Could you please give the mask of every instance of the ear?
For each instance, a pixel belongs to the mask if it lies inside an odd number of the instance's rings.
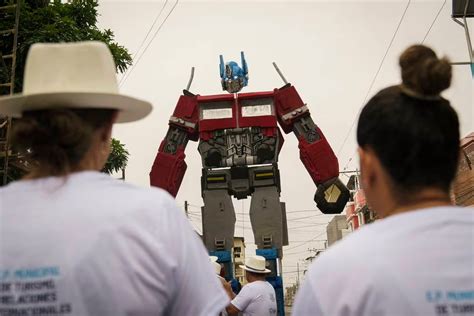
[[[358,150],[361,174],[360,179],[363,190],[370,189],[374,181],[374,166],[375,168],[374,154],[372,150],[359,147]]]
[[[107,142],[110,140],[112,134],[112,130],[113,124],[117,121],[118,115],[118,111],[115,111],[112,116],[110,121],[102,128],[100,133],[101,139],[102,141]]]

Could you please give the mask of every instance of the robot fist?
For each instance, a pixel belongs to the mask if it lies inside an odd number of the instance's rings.
[[[333,178],[322,183],[318,185],[314,200],[322,213],[327,214],[338,214],[342,212],[344,208],[350,197],[350,193],[346,186],[337,178]]]

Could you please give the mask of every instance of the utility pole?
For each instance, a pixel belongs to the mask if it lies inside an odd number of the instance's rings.
[[[299,288],[300,280],[299,264],[299,262],[297,262],[297,288]]]
[[[185,200],[184,205],[184,206],[186,217],[189,217],[188,210],[188,205],[189,205],[187,200]]]

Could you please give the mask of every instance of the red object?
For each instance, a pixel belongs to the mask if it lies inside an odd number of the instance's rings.
[[[311,115],[294,87],[289,84],[282,88],[264,92],[202,96],[194,96],[182,95],[179,100],[169,126],[177,126],[186,131],[190,140],[208,140],[212,138],[213,131],[246,127],[260,127],[265,135],[281,134],[277,121],[285,133],[293,131],[294,122],[302,117]],[[338,160],[323,134],[318,128],[319,139],[311,144],[301,137],[299,139],[300,158],[315,183],[319,184],[339,176]],[[177,193],[186,169],[184,147],[180,148],[175,155],[162,152],[166,145],[166,139],[161,145],[150,174],[151,180],[151,185],[161,187],[175,196]],[[244,109],[249,106],[249,112],[244,115]],[[283,137],[281,137],[280,150],[283,143]],[[262,111],[256,114],[251,111]]]
[[[322,183],[328,180],[339,176],[339,170],[338,161],[332,149],[319,128],[318,129],[318,133],[321,138],[317,141],[313,143],[309,143],[301,136],[299,140],[300,158],[315,183],[318,184]]]
[[[165,142],[164,140],[154,161],[150,175],[150,184],[153,186],[159,187],[169,192],[172,196],[176,197],[187,167],[185,160],[184,148],[179,148],[177,152],[173,155],[162,151],[162,148]]]
[[[184,176],[187,166],[184,160],[185,159],[184,146],[178,147],[175,154],[166,153],[164,149],[168,143],[166,139],[161,143],[150,173],[150,185],[162,188],[170,193],[171,195],[176,196]],[[198,127],[199,119],[199,110],[197,100],[198,96],[181,95],[169,123],[170,126],[177,127],[185,131],[189,139],[195,141],[199,139]]]
[[[285,133],[289,133],[293,131],[293,122],[302,116],[309,115],[309,111],[299,113],[294,111],[305,106],[304,102],[302,100],[294,87],[290,85],[288,85],[282,88],[274,90],[275,102],[275,106],[277,111],[278,119],[280,125]],[[290,118],[285,119],[286,115],[293,113]]]
[[[355,210],[355,203],[353,202],[348,202],[345,209],[346,211],[346,218],[348,223],[349,221],[352,225],[352,229],[355,230],[359,227],[359,219],[357,214]]]
[[[199,109],[197,100],[199,97],[198,95],[194,96],[182,95],[179,99],[175,109],[172,117],[182,120],[182,123],[170,120],[170,125],[174,125],[179,126],[185,129],[188,133],[189,139],[194,141],[198,141],[198,133],[199,113]],[[190,127],[191,123],[196,125],[194,127]]]
[[[361,189],[360,189],[356,191],[354,195],[355,207],[355,212],[357,212],[367,204],[365,194],[363,190]]]

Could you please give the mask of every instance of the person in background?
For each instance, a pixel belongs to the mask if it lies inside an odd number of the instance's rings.
[[[227,292],[226,286],[227,288],[227,283],[225,279],[221,276],[222,267],[220,263],[217,262],[218,258],[219,257],[213,256],[209,256],[211,264],[220,283],[222,284],[224,290],[225,289]],[[219,316],[226,316],[228,315],[225,308],[220,312]]]
[[[251,256],[246,258],[245,265],[239,266],[244,269],[248,284],[242,287],[242,288],[238,295],[234,294],[229,283],[226,283],[226,290],[232,301],[231,302],[226,309],[229,315],[236,315],[241,312],[243,316],[260,316],[277,315],[277,307],[275,291],[271,284],[265,280],[266,274],[271,272],[270,270],[266,269],[265,258],[261,256]]]
[[[447,99],[439,94],[451,85],[451,67],[447,58],[439,59],[431,48],[415,44],[404,51],[399,60],[403,83],[380,90],[364,107],[358,121],[357,136],[361,173],[361,182],[369,205],[381,219],[354,232],[330,248],[312,264],[294,303],[293,315],[474,315],[474,210],[452,206],[450,200],[450,186],[455,176],[459,157],[459,124],[457,115]]]
[[[12,143],[31,160],[33,169],[25,178],[0,189],[0,313],[12,315],[169,315],[218,315],[230,301],[212,271],[205,248],[169,194],[157,188],[140,188],[117,180],[100,172],[109,156],[112,127],[115,122],[132,122],[145,117],[151,110],[150,103],[119,94],[112,55],[105,44],[98,42],[79,42],[55,44],[36,44],[31,47],[26,63],[23,94],[0,98],[0,115],[19,117],[13,124]]]

